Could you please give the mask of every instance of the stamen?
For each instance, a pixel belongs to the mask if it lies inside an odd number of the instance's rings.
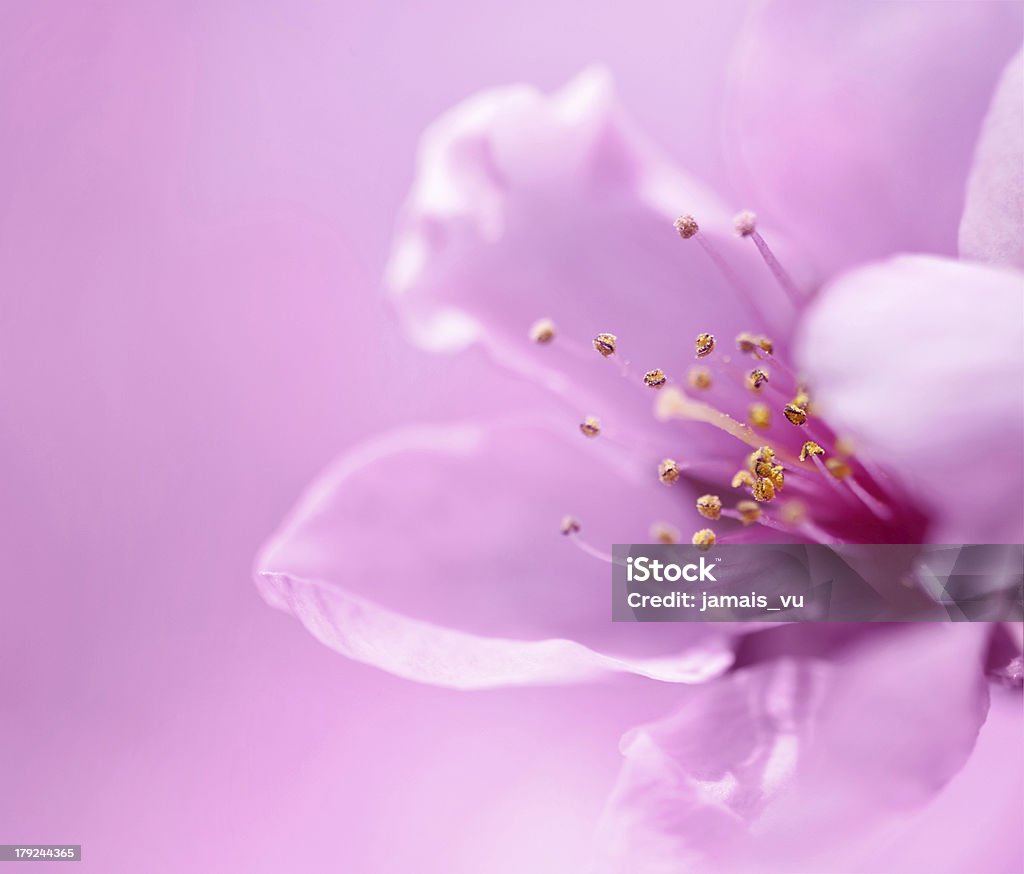
[[[773,500],[776,493],[776,489],[773,480],[767,477],[760,477],[755,480],[752,490],[753,496],[756,501],[763,503],[769,502]]]
[[[692,537],[692,544],[703,550],[709,549],[716,541],[716,537],[715,532],[710,529],[705,528],[695,532]]]
[[[695,345],[696,356],[699,358],[705,357],[711,353],[715,346],[715,336],[709,333],[702,333],[696,338]]]
[[[852,469],[850,465],[840,459],[834,458],[829,458],[824,463],[829,472],[837,479],[844,479],[848,477],[852,474]]]
[[[802,501],[796,500],[789,500],[782,505],[780,512],[780,517],[783,522],[789,525],[800,525],[807,519],[807,507]]]
[[[560,529],[562,534],[566,536],[577,533],[581,530],[581,526],[578,520],[574,517],[568,515],[562,518]]]
[[[794,403],[790,403],[785,406],[783,411],[785,416],[790,423],[796,426],[803,426],[807,421],[808,417],[807,410]]]
[[[747,459],[748,469],[757,476],[768,476],[775,459],[775,452],[769,445],[762,445],[754,452],[749,455]]]
[[[744,525],[748,525],[756,523],[762,515],[762,511],[759,505],[753,501],[742,501],[737,503],[735,510],[740,520]]]
[[[537,321],[531,326],[530,333],[530,337],[533,342],[544,345],[549,343],[556,337],[556,327],[552,320],[547,318],[542,318]]]
[[[587,416],[579,426],[581,433],[588,438],[596,438],[601,433],[600,422],[596,417],[591,416]]]
[[[604,357],[608,357],[614,354],[616,350],[616,343],[617,339],[616,335],[609,333],[599,333],[592,341],[594,349]]]
[[[731,481],[731,488],[738,488],[744,486],[750,487],[754,485],[754,477],[749,470],[739,470],[733,477]]]
[[[695,219],[689,215],[684,215],[679,217],[674,221],[673,226],[682,239],[690,239],[698,232],[699,226]]]
[[[749,421],[754,427],[762,429],[768,429],[771,424],[771,412],[769,407],[763,403],[755,403],[750,406],[748,413]]]
[[[848,436],[838,436],[834,442],[834,450],[836,455],[846,458],[852,456],[856,450],[854,439]]]
[[[728,415],[705,403],[691,399],[676,387],[670,386],[661,392],[655,405],[655,415],[658,420],[685,419],[707,423],[712,425],[755,448],[761,445],[761,438],[747,425],[739,422]]]
[[[825,450],[817,443],[812,441],[808,441],[803,444],[799,457],[802,462],[807,460],[808,456],[817,456],[824,455]]]
[[[722,510],[722,503],[720,498],[716,495],[706,494],[697,499],[696,504],[697,511],[704,517],[711,520],[719,520]]]
[[[740,216],[750,216],[752,221],[744,223],[744,227],[750,229],[745,233],[741,233],[741,236],[750,237],[754,242],[765,263],[787,295],[794,307],[799,308],[803,303],[803,296],[792,279],[776,257],[764,239],[756,228],[756,220],[751,213],[741,213],[736,220],[737,230],[740,230]]]
[[[695,237],[709,258],[725,279],[741,296],[759,321],[768,325],[767,317],[759,304],[758,297],[731,267],[727,260],[723,258],[704,234],[698,234],[699,228],[698,224],[692,216],[686,215],[676,219],[673,226],[683,239],[689,239]]]
[[[743,332],[737,336],[736,341],[737,348],[742,352],[747,353],[751,353],[758,349],[769,354],[773,352],[773,344],[771,340],[762,335],[754,335],[747,332]]]
[[[643,380],[646,385],[651,388],[660,389],[666,384],[667,380],[665,373],[660,369],[654,369],[645,373]]]
[[[681,475],[681,467],[674,459],[666,458],[659,464],[658,471],[660,481],[666,485],[670,485],[678,481]]]
[[[892,518],[892,512],[886,505],[875,498],[862,487],[852,475],[843,479],[844,484],[878,517],[882,519],[888,519]]]
[[[598,549],[584,540],[577,534],[572,534],[569,539],[576,547],[586,554],[603,562],[609,564],[616,564],[614,557],[610,554]]]
[[[748,237],[756,231],[757,223],[756,215],[750,211],[743,211],[734,216],[734,226],[738,235],[742,237]]]
[[[710,371],[704,367],[694,367],[689,370],[687,378],[688,384],[693,388],[699,390],[705,390],[710,388],[712,384],[712,379]]]
[[[759,391],[769,378],[769,374],[765,371],[761,369],[753,369],[747,376],[746,380],[748,388],[753,391]]]
[[[680,542],[681,535],[677,529],[667,523],[657,522],[652,525],[650,529],[650,538],[655,542],[665,544],[675,544]]]

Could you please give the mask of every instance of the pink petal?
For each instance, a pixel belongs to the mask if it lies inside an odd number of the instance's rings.
[[[1022,742],[1022,705],[1020,691],[993,686],[991,690],[991,705],[974,750],[964,769],[955,776],[932,803],[897,830],[882,835],[863,871],[914,871],[932,874],[959,874],[966,871],[976,871],[988,874],[1016,874],[1024,869],[1024,831],[1020,828],[1024,815],[1024,746]]]
[[[852,436],[859,449],[902,481],[932,521],[928,539],[939,543],[1019,542],[1024,535],[1021,500],[1024,476],[1021,448],[1024,444],[1024,328],[1021,299],[1022,275],[1014,271],[929,257],[899,257],[846,274],[825,288],[803,323],[798,340],[798,357],[810,381],[820,413],[840,432]]]
[[[849,652],[830,661],[784,660],[739,671],[722,680],[684,692],[684,703],[673,716],[625,735],[622,746],[626,761],[601,829],[609,872],[640,874],[667,871],[826,872],[920,870],[864,867],[868,849],[931,802],[969,758],[989,699],[982,672],[988,626],[933,625],[879,630],[859,641]]]
[[[1021,7],[1017,4],[983,2],[949,3],[779,0],[757,4],[737,45],[727,117],[728,147],[744,170],[753,199],[749,207],[782,224],[805,244],[821,266],[832,270],[903,250],[954,254],[966,179],[979,127],[1002,67],[1021,42]]]
[[[966,203],[960,227],[960,254],[965,257],[1024,268],[1024,49],[1007,66],[986,117],[968,183]]]
[[[558,531],[562,515],[572,512],[582,520],[584,538],[603,551],[614,542],[647,542],[650,522],[680,514],[680,494],[659,484],[651,471],[634,469],[604,441],[587,441],[568,423],[530,425],[510,421],[489,426],[414,427],[388,435],[340,458],[314,485],[256,561],[257,582],[269,604],[294,613],[319,640],[342,654],[412,679],[460,688],[583,680],[628,671],[671,682],[697,682],[723,671],[733,656],[721,632],[697,626],[611,623],[610,566],[580,551]]]
[[[482,340],[506,362],[579,400],[599,383],[620,383],[614,361],[602,361],[589,346],[597,332],[611,332],[619,337],[620,356],[631,360],[638,373],[659,367],[674,375],[691,364],[696,334],[709,330],[731,339],[738,331],[768,328],[726,282],[696,240],[681,240],[671,225],[679,213],[692,213],[737,274],[761,295],[779,341],[787,334],[793,312],[749,242],[735,237],[729,210],[698,184],[675,170],[636,130],[616,104],[608,75],[592,69],[549,97],[523,85],[479,94],[445,114],[425,133],[419,152],[417,175],[400,227],[388,272],[388,286],[415,341],[432,349],[454,349]],[[542,316],[554,319],[560,335],[550,346],[538,347],[527,338],[530,326]]]

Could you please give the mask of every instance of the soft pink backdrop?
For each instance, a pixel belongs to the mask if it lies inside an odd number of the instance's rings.
[[[620,687],[465,695],[412,685],[337,657],[259,598],[249,576],[253,554],[307,482],[340,448],[390,423],[447,416],[422,391],[449,366],[408,352],[377,292],[396,210],[409,184],[417,135],[437,113],[478,88],[520,80],[555,88],[592,60],[608,63],[633,114],[680,162],[727,192],[717,143],[724,60],[743,5],[668,2],[609,6],[571,2],[427,4],[0,3],[0,399],[3,600],[0,609],[0,842],[82,842],[86,861],[79,870],[123,872],[336,870],[386,872],[566,871],[583,851],[618,764],[617,737],[626,726],[601,705],[630,688],[638,723],[663,711],[670,691],[627,682]],[[547,705],[570,698],[581,715],[576,725],[547,717]]]

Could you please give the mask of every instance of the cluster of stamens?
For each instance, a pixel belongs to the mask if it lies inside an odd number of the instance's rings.
[[[694,505],[699,516],[714,523],[726,518],[747,526],[758,524],[825,542],[835,542],[815,522],[804,500],[778,500],[786,485],[787,468],[795,474],[797,491],[812,498],[821,495],[823,479],[846,500],[885,518],[885,504],[858,484],[849,449],[821,423],[813,424],[810,393],[775,355],[775,344],[764,334],[743,331],[735,339],[736,350],[757,360],[756,366],[738,372],[727,355],[718,363],[715,334],[703,331],[694,340],[694,355],[702,364],[690,367],[679,385],[661,368],[648,369],[639,380],[645,387],[661,390],[655,413],[660,420],[678,418],[710,424],[754,448],[730,480],[731,488],[744,490],[747,495],[728,509],[718,494],[703,494]],[[746,423],[684,392],[682,385],[697,393],[708,393],[724,376],[726,389],[737,381],[760,398],[746,408]],[[746,211],[735,218],[735,230],[743,238],[751,237],[778,281],[791,297],[797,291],[757,230],[756,216]],[[787,422],[816,438],[804,440],[798,450],[785,448],[792,438],[780,434],[781,444],[768,445],[754,431],[769,432],[773,427],[773,414],[780,412]],[[590,343],[601,358],[616,358],[625,377],[637,379],[618,358],[619,337],[608,331],[594,335]],[[674,222],[675,229],[684,241],[696,237],[719,267],[722,263],[692,216],[682,216]],[[671,487],[687,477],[692,466],[664,457],[656,468],[660,483]],[[530,329],[531,340],[545,346],[555,339],[555,327],[550,319],[540,319]],[[680,533],[668,523],[658,522],[651,527],[651,540],[662,543],[680,543]],[[692,535],[691,544],[703,549],[722,541],[711,528],[701,528]],[[602,433],[599,419],[587,415],[578,426],[583,436],[593,439]],[[577,540],[582,526],[574,517],[564,517],[561,532]],[[589,553],[598,554],[591,546],[584,547]],[[788,382],[793,395],[785,390]]]

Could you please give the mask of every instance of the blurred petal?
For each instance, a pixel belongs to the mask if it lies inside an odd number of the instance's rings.
[[[899,257],[846,274],[825,288],[801,327],[797,355],[811,382],[819,410],[840,433],[849,434],[865,454],[897,476],[933,521],[928,537],[933,543],[1018,542],[1024,537],[1021,500],[1024,478],[1021,448],[1024,443],[1024,321],[1022,317],[1022,275],[1014,271],[929,257]]]
[[[883,834],[862,870],[928,872],[932,874],[960,874],[969,870],[991,874],[1016,874],[1024,869],[1024,831],[1020,827],[1024,814],[1024,747],[1022,743],[1022,704],[1020,691],[993,685],[991,689],[991,705],[974,750],[964,769],[947,785],[934,802],[898,829]]]
[[[809,254],[830,271],[903,250],[954,254],[966,180],[977,135],[998,76],[1021,39],[1021,5],[995,2],[946,3],[779,0],[756,5],[736,48],[727,117],[728,143],[755,197],[750,207],[781,223],[810,249]]]
[[[1024,51],[1020,51],[1006,68],[983,126],[968,184],[965,209],[960,228],[960,253],[964,257],[1024,268]]]
[[[685,691],[683,704],[673,716],[628,733],[621,744],[626,760],[601,829],[607,872],[638,874],[730,871],[839,872],[898,869],[864,867],[865,847],[932,801],[968,758],[985,715],[988,699],[982,669],[988,626],[963,624],[879,630],[831,661],[783,660],[741,670],[707,686]]]
[[[527,425],[510,421],[493,425],[408,428],[382,438],[341,458],[311,489],[256,561],[257,582],[269,604],[294,613],[318,639],[341,653],[408,678],[461,688],[584,680],[616,672],[630,672],[673,682],[697,682],[721,672],[731,661],[731,651],[721,631],[694,626],[611,623],[610,566],[582,552],[558,532],[564,514],[578,513],[586,540],[606,551],[612,542],[647,542],[650,522],[673,517],[680,509],[680,492],[660,486],[650,470],[635,470],[606,440],[586,441],[570,423]]]
[[[678,213],[691,213],[739,277],[762,297],[764,309],[774,309],[771,326],[777,339],[784,340],[793,315],[752,245],[734,234],[729,210],[700,185],[673,169],[639,133],[616,104],[608,75],[591,69],[549,97],[523,85],[486,92],[464,102],[433,123],[421,142],[415,183],[401,222],[386,280],[415,341],[432,349],[454,349],[482,340],[506,362],[555,388],[581,398],[600,381],[602,393],[621,384],[613,361],[602,361],[589,343],[598,332],[617,334],[621,357],[630,358],[639,373],[659,366],[671,374],[692,362],[694,337],[708,330],[730,337],[741,331],[767,328],[723,278],[697,240],[682,241],[671,225]],[[560,333],[554,342],[540,348],[528,338],[529,327],[542,316],[553,319]],[[622,403],[635,404],[638,396],[633,392]]]

